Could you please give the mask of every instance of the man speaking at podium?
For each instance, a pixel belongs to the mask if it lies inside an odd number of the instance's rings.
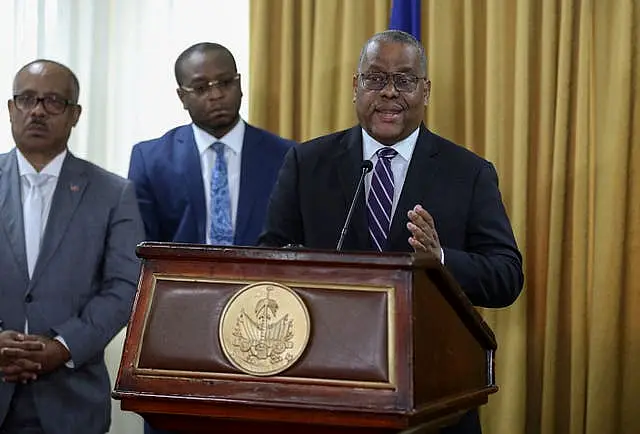
[[[265,228],[259,243],[265,246],[301,245],[307,248],[358,251],[407,252],[427,252],[438,258],[455,278],[474,305],[486,307],[504,307],[514,302],[523,286],[522,260],[499,192],[497,173],[492,164],[471,152],[429,131],[423,123],[424,109],[429,100],[430,90],[424,48],[412,35],[396,30],[389,30],[375,35],[364,44],[353,80],[354,99],[359,125],[347,130],[314,139],[289,150],[270,201]],[[443,433],[481,433],[477,411],[464,415],[457,425],[442,430]]]

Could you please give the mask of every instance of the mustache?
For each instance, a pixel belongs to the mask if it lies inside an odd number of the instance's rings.
[[[38,126],[47,128],[48,126],[46,122],[43,119],[35,117],[31,119],[31,120],[27,125],[27,127]]]

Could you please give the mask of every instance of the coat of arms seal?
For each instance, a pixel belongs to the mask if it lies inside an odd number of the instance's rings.
[[[241,371],[249,375],[262,376],[275,375],[287,369],[297,361],[306,348],[310,333],[310,319],[308,311],[303,301],[292,289],[279,283],[259,282],[247,286],[239,290],[227,303],[222,313],[219,326],[219,338],[222,349],[229,362]]]

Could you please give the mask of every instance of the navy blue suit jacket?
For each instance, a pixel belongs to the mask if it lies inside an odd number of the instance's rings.
[[[384,250],[394,252],[412,252],[408,239],[411,235],[407,228],[407,211],[420,203],[433,217],[445,257],[445,266],[454,276],[472,303],[479,306],[492,307],[508,306],[518,297],[523,284],[522,261],[499,191],[497,174],[492,164],[469,151],[433,133],[422,124]],[[294,148],[288,153],[270,202],[265,228],[259,243],[266,246],[299,244],[316,249],[334,249],[358,183],[363,158],[361,126],[315,139]],[[342,247],[346,251],[366,251],[374,249],[368,230],[364,188],[356,200],[356,207]],[[440,434],[480,434],[481,428],[477,411],[469,411],[455,425],[440,430]]]
[[[200,158],[191,125],[184,125],[171,130],[159,138],[139,143],[133,147],[128,177],[135,183],[138,201],[145,226],[147,240],[154,241],[196,243],[206,244],[206,205]],[[240,184],[234,241],[235,245],[251,246],[256,244],[264,222],[268,201],[286,152],[293,146],[293,142],[247,124],[242,148]]]
[[[384,250],[395,252],[410,252],[407,210],[420,203],[433,217],[440,242],[443,247],[446,267],[453,275],[474,305],[486,307],[502,307],[510,305],[518,297],[523,284],[522,261],[498,188],[498,177],[492,164],[471,152],[433,133],[422,124]],[[309,248],[334,250],[360,176],[363,157],[361,126],[315,139],[296,147],[289,152],[272,196],[261,244],[268,246],[282,246],[288,244],[301,244]],[[352,220],[344,241],[343,250],[350,251],[374,250],[368,230],[364,188],[358,197]]]

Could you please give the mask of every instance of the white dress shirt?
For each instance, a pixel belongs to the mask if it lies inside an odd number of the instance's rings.
[[[211,206],[211,184],[212,170],[215,163],[216,155],[211,146],[214,142],[221,142],[225,144],[225,149],[224,153],[227,162],[228,180],[231,208],[231,218],[232,226],[235,233],[238,200],[239,200],[241,163],[241,156],[246,126],[244,121],[241,118],[236,125],[223,137],[217,138],[192,123],[192,125],[195,141],[200,155],[202,175],[205,194],[206,214],[206,241],[210,244]]]
[[[418,128],[404,139],[390,146],[399,153],[391,161],[391,168],[394,178],[394,195],[392,204],[391,221],[392,222],[405,181],[408,167],[414,151],[419,133],[419,128]],[[378,142],[362,128],[363,144],[363,156],[365,160],[370,160],[373,164],[375,168],[378,159],[376,152],[380,149],[386,146]],[[365,190],[366,198],[368,199],[373,171],[366,174],[365,183]],[[444,264],[444,252],[441,247],[441,263]],[[410,210],[405,210],[405,216],[407,220],[406,213]]]
[[[40,187],[40,191],[43,197],[44,205],[40,228],[34,228],[28,227],[31,221],[29,217],[23,211],[23,216],[24,232],[35,230],[40,232],[43,236],[51,209],[52,201],[64,160],[67,154],[66,148],[65,150],[52,159],[39,173],[48,175],[47,179]],[[17,148],[16,153],[19,173],[20,177],[21,195],[22,204],[24,209],[27,192],[30,186],[25,175],[38,173],[35,169]],[[62,343],[69,350],[68,346],[61,336],[56,336],[55,339]],[[74,367],[73,360],[69,360],[66,365],[69,369]],[[25,334],[29,333],[28,318],[25,322]]]
[[[394,178],[394,195],[392,204],[391,221],[393,221],[393,217],[400,197],[406,176],[407,170],[413,154],[419,133],[419,129],[417,129],[406,138],[396,143],[390,147],[399,153],[391,161],[391,168]],[[373,138],[362,128],[363,144],[363,156],[365,160],[370,160],[375,168],[378,158],[375,152],[384,147],[388,147],[378,142]],[[365,182],[365,189],[366,197],[368,198],[373,172],[373,170],[366,175]]]

